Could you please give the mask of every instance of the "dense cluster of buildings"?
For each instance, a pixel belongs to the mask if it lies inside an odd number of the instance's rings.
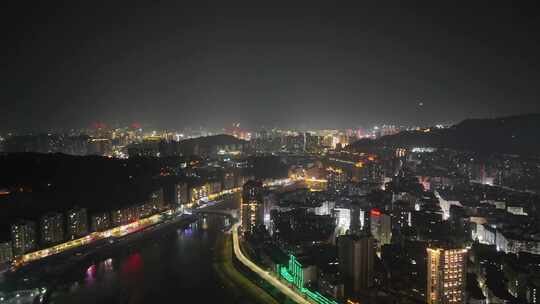
[[[54,153],[61,153],[71,155],[93,155],[122,158],[133,157],[156,157],[189,156],[194,155],[204,157],[210,157],[220,154],[239,153],[244,150],[247,142],[236,138],[232,136],[220,135],[193,138],[187,137],[183,134],[173,133],[165,131],[161,132],[144,132],[139,128],[114,128],[99,127],[88,130],[82,130],[78,132],[12,135],[0,141],[0,152],[14,153],[19,152]]]
[[[3,145],[3,151],[10,153],[15,152],[57,153],[61,153],[73,155],[89,155],[112,156],[114,140],[103,138],[93,138],[87,135],[74,135],[52,134],[39,134],[37,135],[32,135],[12,136],[6,139]]]
[[[540,260],[539,241],[539,209],[535,206],[540,198],[535,194],[485,180],[471,153],[436,149],[428,147],[365,153],[335,150],[320,157],[296,157],[290,163],[290,176],[303,176],[302,182],[286,189],[266,190],[257,203],[247,205],[242,215],[244,220],[244,238],[253,254],[277,272],[285,280],[301,278],[303,288],[316,290],[327,297],[350,303],[537,303],[537,291],[540,278],[536,262]],[[293,256],[296,267],[283,268]]]
[[[158,189],[148,194],[147,198],[138,203],[128,204],[110,209],[90,211],[86,208],[74,207],[64,212],[48,212],[35,219],[23,219],[13,222],[9,227],[9,231],[3,231],[0,235],[0,265],[7,263],[16,258],[34,251],[51,247],[66,242],[82,238],[94,232],[102,232],[138,221],[170,209],[182,212],[186,209],[207,201],[212,197],[220,195],[244,184],[245,180],[241,175],[228,172],[220,178],[191,179],[168,182]]]
[[[160,157],[183,156],[196,156],[204,158],[215,158],[219,156],[238,155],[247,150],[249,146],[247,142],[228,135],[216,135],[214,136],[202,137],[177,141],[166,141],[159,137],[154,137],[144,138],[141,142],[133,143],[127,146],[127,152],[130,157]]]
[[[151,194],[147,201],[104,212],[89,212],[83,208],[75,208],[66,213],[46,213],[37,221],[20,221],[12,225],[9,241],[0,241],[0,263],[39,248],[79,238],[93,231],[100,231],[146,217],[170,205],[185,209],[227,190],[243,188],[240,210],[242,247],[267,269],[274,269],[279,277],[313,299],[323,296],[325,304],[334,301],[350,303],[537,303],[540,284],[540,212],[536,184],[540,177],[540,161],[512,155],[478,155],[474,153],[429,147],[381,148],[364,152],[344,148],[348,143],[359,138],[394,134],[402,129],[388,125],[369,132],[327,130],[312,132],[274,130],[247,132],[235,125],[228,135],[179,140],[155,134],[126,143],[124,152],[130,157],[198,156],[196,170],[189,165],[184,165],[182,173],[189,181],[176,181]],[[231,173],[251,165],[244,156],[271,155],[287,166],[291,184],[277,187],[268,186],[260,179]]]
[[[188,129],[181,131],[143,131],[140,125],[136,123],[127,127],[112,128],[102,123],[95,123],[88,129],[60,133],[18,134],[10,134],[0,141],[0,151],[9,152],[62,153],[72,155],[94,155],[120,157],[124,158],[129,156],[148,157],[164,157],[184,155],[195,155],[205,157],[211,157],[221,154],[236,154],[247,150],[266,153],[279,152],[299,152],[320,153],[343,147],[361,138],[375,138],[387,135],[395,134],[408,128],[401,126],[387,125],[377,126],[370,129],[360,129],[299,131],[284,129],[273,129],[256,131],[248,131],[241,129],[238,122],[220,132]],[[214,137],[222,132],[229,137],[223,141],[224,135],[217,136],[217,140],[207,141],[204,137]]]
[[[49,212],[41,216],[37,221],[27,220],[20,220],[12,224],[10,228],[10,238],[2,240],[0,248],[0,263],[8,262],[12,259],[43,248],[47,248],[64,242],[81,238],[92,232],[99,232],[130,223],[150,216],[164,210],[167,207],[164,200],[162,188],[151,193],[148,199],[143,202],[108,211],[88,213],[86,208],[76,207],[65,212]]]

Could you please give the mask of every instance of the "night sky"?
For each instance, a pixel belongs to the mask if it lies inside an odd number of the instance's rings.
[[[1,8],[4,47],[2,53],[0,130],[31,130],[64,127],[85,127],[96,121],[127,123],[135,121],[163,128],[178,128],[189,125],[195,126],[222,127],[237,120],[247,126],[334,127],[369,126],[374,123],[416,123],[455,122],[472,117],[491,117],[540,111],[539,20],[538,11],[531,7],[441,6],[441,1],[427,2],[440,7],[399,7],[395,5],[351,7],[365,1],[278,2],[283,6],[260,7],[261,3],[277,5],[275,1],[217,1],[212,4],[195,1],[164,2],[157,5],[134,6],[134,2],[106,1],[40,1],[9,1],[15,3]],[[200,6],[187,6],[186,2]]]

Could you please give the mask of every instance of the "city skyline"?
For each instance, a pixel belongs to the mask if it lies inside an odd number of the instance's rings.
[[[540,132],[538,9],[527,4],[510,2],[503,6],[479,3],[346,2],[313,0],[308,2],[200,1],[121,2],[117,1],[10,2],[3,6],[1,22],[5,44],[1,54],[0,133],[0,304],[25,303],[196,303],[309,304],[538,304],[540,297]]]

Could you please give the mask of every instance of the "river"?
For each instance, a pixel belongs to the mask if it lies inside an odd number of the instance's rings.
[[[165,229],[142,239],[116,245],[75,263],[56,263],[59,265],[49,265],[37,266],[29,270],[4,278],[0,285],[0,289],[8,290],[32,288],[45,286],[51,290],[49,303],[63,304],[68,303],[182,303],[192,302],[203,303],[237,303],[244,302],[236,296],[231,296],[231,291],[227,289],[216,273],[213,262],[220,249],[217,246],[219,238],[223,238],[223,228],[229,224],[229,218],[217,215],[207,215],[185,226]],[[225,204],[239,206],[234,202],[225,202]]]

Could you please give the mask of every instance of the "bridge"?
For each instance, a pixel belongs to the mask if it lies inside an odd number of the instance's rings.
[[[205,208],[199,208],[192,211],[192,214],[203,214],[201,215],[208,214],[221,215],[230,217],[236,221],[239,217],[239,213],[237,209],[225,209]]]

